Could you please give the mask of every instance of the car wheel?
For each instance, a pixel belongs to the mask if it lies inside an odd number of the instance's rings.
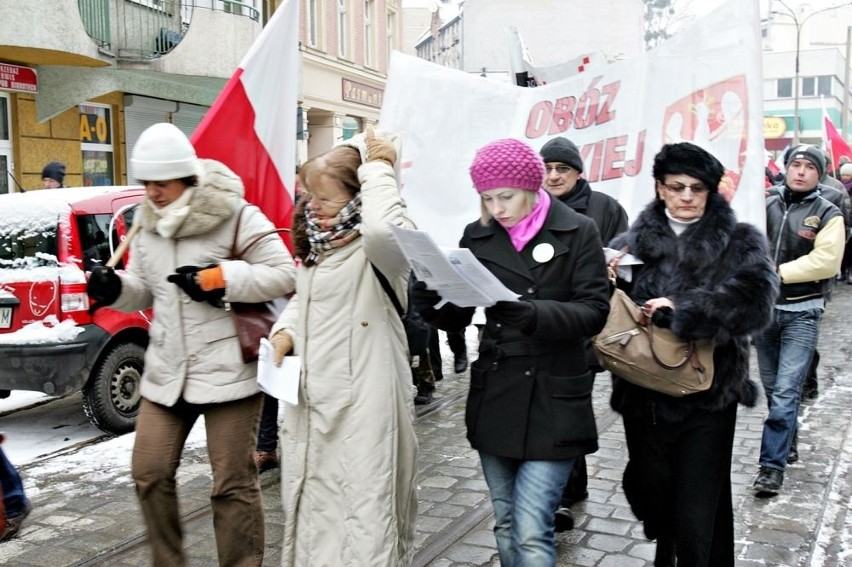
[[[138,413],[141,397],[139,391],[143,367],[145,348],[135,343],[116,344],[105,355],[100,363],[93,371],[83,391],[83,404],[86,414],[92,422],[103,431],[120,434],[133,431]]]

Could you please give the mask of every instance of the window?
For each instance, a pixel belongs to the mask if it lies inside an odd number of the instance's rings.
[[[373,4],[372,0],[364,0],[364,64],[371,67],[373,59],[372,55],[373,47],[373,24],[372,26],[373,18]]]
[[[777,98],[792,98],[792,78],[782,78],[777,80]]]
[[[387,15],[387,42],[386,46],[387,62],[388,70],[390,65],[390,59],[392,51],[394,48],[394,42],[395,34],[394,36],[395,26],[395,13],[389,12]]]
[[[96,265],[104,265],[109,260],[111,253],[107,235],[109,234],[112,215],[108,214],[96,214],[92,215],[77,215],[77,222],[78,230],[80,237],[80,244],[83,251],[83,262],[84,270],[89,271]],[[114,237],[114,242],[118,242],[116,233]]]
[[[808,97],[819,96],[831,96],[831,90],[832,76],[818,76],[816,77],[802,77],[802,96]]]
[[[817,79],[817,95],[824,96],[831,96],[832,76],[818,76]]]
[[[111,107],[106,105],[88,104],[79,106],[80,118],[80,139],[81,143],[84,186],[107,186],[115,184],[113,160],[113,151],[111,115]]]
[[[347,43],[348,39],[347,28],[348,21],[347,8],[347,0],[338,0],[338,52],[339,56],[345,58],[347,55]]]
[[[10,188],[14,191],[14,186],[10,187],[10,182],[14,184],[13,177],[12,156],[10,124],[10,102],[9,95],[0,92],[0,194],[5,194],[10,192]]]
[[[318,31],[318,0],[307,0],[308,36],[307,38],[309,46],[317,47],[319,42]]]

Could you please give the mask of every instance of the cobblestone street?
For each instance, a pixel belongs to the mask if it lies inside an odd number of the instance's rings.
[[[820,396],[802,406],[799,448],[801,460],[787,469],[783,492],[772,499],[757,499],[749,488],[756,473],[765,402],[762,397],[754,409],[740,408],[734,451],[733,472],[737,566],[837,567],[852,563],[852,518],[849,513],[852,478],[850,474],[852,392],[844,314],[852,312],[852,286],[838,285],[824,320],[821,336]],[[95,455],[103,455],[103,447],[88,446],[22,467],[22,476],[35,508],[18,538],[0,545],[0,564],[24,567],[48,567],[93,565],[140,566],[149,564],[143,528],[129,474],[129,451],[132,435],[106,441],[114,445],[117,466],[98,468]],[[433,405],[419,407],[416,426],[420,442],[420,483],[416,567],[499,566],[493,536],[491,507],[477,457],[466,441],[463,421],[467,376],[452,373],[452,356],[445,350],[445,379],[439,382]],[[640,567],[652,565],[655,544],[644,539],[641,525],[635,520],[619,486],[627,457],[621,419],[608,408],[609,376],[604,373],[597,378],[594,400],[600,436],[600,451],[588,457],[589,499],[573,507],[578,527],[558,536],[559,566]],[[204,445],[189,446],[178,474],[190,566],[216,565],[211,515],[208,506],[210,480]],[[279,564],[282,513],[279,499],[278,470],[262,474],[267,530],[266,566]],[[467,337],[471,360],[475,352],[475,327],[469,328]],[[92,472],[80,474],[80,462]],[[758,379],[752,356],[753,378]]]

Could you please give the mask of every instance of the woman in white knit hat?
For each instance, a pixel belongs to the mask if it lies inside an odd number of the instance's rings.
[[[132,243],[128,269],[122,273],[101,265],[94,268],[87,288],[95,309],[106,306],[129,312],[153,307],[154,313],[140,391],[142,398],[132,459],[132,474],[147,527],[153,565],[184,566],[187,562],[183,549],[175,477],[186,438],[198,418],[203,414],[213,478],[211,497],[219,565],[261,566],[264,552],[263,511],[257,470],[253,459],[262,400],[256,381],[256,363],[245,363],[231,313],[224,308],[228,302],[256,303],[274,299],[293,291],[295,270],[292,258],[271,223],[258,208],[245,203],[241,179],[219,161],[198,159],[188,138],[174,125],[160,122],[143,131],[132,151],[131,175],[145,187],[146,193],[134,220],[143,227]],[[260,240],[238,259],[232,258],[232,249],[241,250],[260,236]]]

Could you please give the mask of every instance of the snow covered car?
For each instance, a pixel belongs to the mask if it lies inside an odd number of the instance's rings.
[[[124,313],[105,307],[90,315],[86,281],[92,266],[106,262],[131,225],[136,205],[145,194],[141,187],[82,187],[31,191],[0,196],[0,379],[0,397],[12,390],[41,391],[52,396],[63,396],[82,391],[84,409],[91,421],[105,432],[121,433],[133,430],[140,403],[139,389],[151,312]],[[121,270],[126,257],[116,267]]]

